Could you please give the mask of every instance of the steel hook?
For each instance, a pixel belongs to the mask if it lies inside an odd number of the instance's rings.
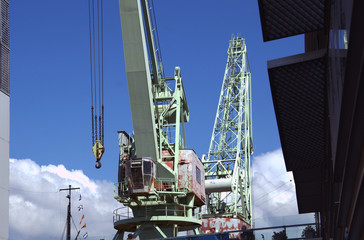
[[[99,169],[99,167],[100,169],[102,165],[100,161],[100,160],[97,160],[95,166],[95,168]]]

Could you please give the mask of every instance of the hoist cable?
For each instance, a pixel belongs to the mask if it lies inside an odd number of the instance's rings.
[[[95,12],[94,5],[94,0],[92,0],[92,33],[93,43],[92,47],[93,51],[93,56],[94,76],[94,83],[95,99],[95,115],[97,112],[97,100],[96,102],[97,96],[96,98],[97,94],[96,79],[97,78],[96,71],[96,67],[95,60],[96,62],[95,43],[95,31],[94,14],[95,16],[94,10]],[[97,123],[96,124],[97,126]]]
[[[104,151],[104,116],[103,93],[103,20],[103,0],[88,0],[89,14],[89,31],[90,53],[91,93],[92,136],[92,140],[93,146],[92,150],[97,160],[95,167],[100,169],[101,165],[100,160]]]
[[[97,0],[96,6],[98,7],[96,8],[97,14],[97,52],[98,52],[97,56],[98,74],[98,98],[99,96],[98,103],[98,117],[99,123],[98,121],[99,126],[98,139],[101,140],[101,103],[100,99],[101,93],[101,83],[100,79],[101,75],[100,66],[100,12],[99,10],[100,0]]]
[[[92,129],[92,145],[95,145],[94,126],[94,107],[93,103],[94,99],[93,94],[93,71],[92,58],[92,47],[91,28],[91,11],[90,0],[88,0],[89,19],[89,32],[90,56],[90,67],[91,85],[91,111]]]
[[[104,146],[104,93],[103,87],[104,89],[104,80],[103,63],[103,0],[101,0],[101,67],[102,75],[101,73],[102,78],[101,79],[102,83],[102,87],[101,91],[102,95],[101,97],[102,105],[102,136],[101,141]]]
[[[98,86],[99,98],[101,95],[101,83],[100,78],[101,80],[100,62],[100,15],[99,7],[100,3],[100,0],[97,0],[97,10],[96,8],[97,14],[97,49],[98,53],[97,55],[98,73]],[[99,108],[99,116],[101,116],[100,111],[101,111],[101,107],[100,105],[101,103],[100,98],[98,102]]]

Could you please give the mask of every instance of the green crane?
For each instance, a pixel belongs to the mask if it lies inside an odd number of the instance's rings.
[[[229,42],[228,55],[226,67],[219,101],[213,130],[209,149],[206,160],[203,159],[205,170],[205,184],[207,197],[204,215],[203,230],[208,229],[213,226],[219,231],[234,230],[238,230],[244,225],[251,226],[252,218],[251,184],[250,165],[250,158],[253,153],[252,130],[251,76],[246,47],[244,38],[239,37],[234,37]]]
[[[179,66],[175,67],[173,76],[165,77],[163,69],[153,12],[152,2],[145,0],[119,0],[125,65],[128,87],[133,128],[133,136],[129,136],[125,131],[119,131],[119,137],[120,155],[119,159],[118,182],[116,186],[116,199],[125,206],[114,211],[114,228],[118,230],[114,239],[123,239],[124,232],[132,232],[141,239],[165,238],[177,236],[179,231],[194,230],[197,234],[202,221],[198,214],[194,213],[195,209],[205,204],[205,198],[204,171],[202,162],[197,156],[193,150],[186,148],[184,123],[189,121],[189,111]]]

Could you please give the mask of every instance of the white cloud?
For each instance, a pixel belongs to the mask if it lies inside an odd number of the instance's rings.
[[[109,236],[114,234],[112,219],[112,210],[122,206],[114,200],[114,187],[113,183],[106,181],[96,181],[89,178],[80,170],[68,170],[62,165],[54,166],[56,165],[41,166],[29,159],[18,160],[14,159],[10,159],[10,186],[9,209],[10,239],[17,239],[30,240],[35,239],[39,240],[60,239],[65,225],[66,217],[66,210],[68,202],[67,195],[67,191],[58,192],[59,188],[67,188],[69,184],[73,187],[80,187],[81,191],[72,191],[72,212],[75,224],[79,229],[79,222],[83,213],[85,216],[84,220],[87,225],[83,232],[87,231],[90,239],[94,236]],[[78,211],[78,205],[83,204],[83,211]],[[72,233],[76,232],[72,225]],[[83,197],[79,202],[80,193]]]
[[[312,214],[306,215],[298,215],[298,212],[294,181],[292,173],[286,171],[283,154],[281,149],[277,149],[277,150],[254,157],[252,161],[252,170],[253,176],[252,180],[253,198],[253,211],[256,227],[285,225],[303,223],[313,222],[313,218]]]
[[[122,206],[113,199],[113,182],[92,180],[80,170],[68,170],[62,165],[54,165],[40,166],[35,162],[29,159],[18,160],[10,158],[10,192],[9,203],[10,239],[39,240],[60,239],[66,220],[67,192],[58,192],[58,188],[66,188],[70,185],[81,188],[81,191],[72,191],[72,211],[77,228],[82,215],[77,209],[78,204],[83,204],[84,208],[83,212],[87,225],[88,239],[98,239],[91,236],[110,236],[114,234],[112,219],[112,210]],[[253,208],[256,227],[313,222],[313,215],[297,217],[297,205],[292,173],[286,171],[282,151],[278,150],[254,157],[252,161],[253,185]],[[80,192],[83,200],[78,201]]]

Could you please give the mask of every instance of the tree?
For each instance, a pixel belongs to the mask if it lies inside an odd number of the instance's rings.
[[[301,237],[308,238],[312,238],[316,236],[316,230],[309,225],[304,229],[303,230],[301,236]]]
[[[288,238],[286,234],[286,232],[287,231],[283,230],[279,232],[274,232],[273,237],[272,235],[272,240],[287,240]]]

